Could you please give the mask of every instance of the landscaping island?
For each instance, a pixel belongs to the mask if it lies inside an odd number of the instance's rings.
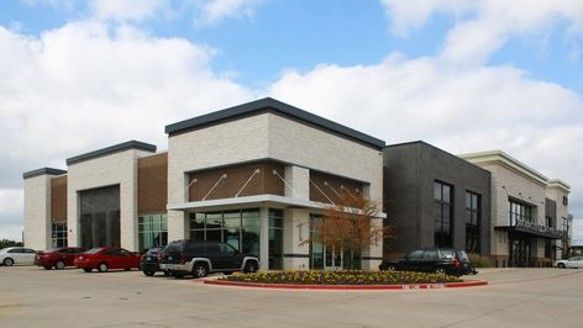
[[[401,289],[429,289],[476,286],[485,285],[486,281],[465,281],[457,277],[441,274],[401,271],[372,271],[350,270],[335,271],[303,270],[293,271],[268,271],[251,274],[237,274],[220,278],[215,280],[205,280],[205,284],[250,287],[301,289],[358,290]]]

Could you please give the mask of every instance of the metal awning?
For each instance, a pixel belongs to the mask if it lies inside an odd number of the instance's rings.
[[[230,209],[244,207],[267,206],[272,206],[280,208],[302,208],[320,210],[330,209],[332,205],[323,203],[276,195],[266,194],[258,195],[237,197],[199,201],[169,204],[167,205],[167,209],[171,211],[183,211],[187,212],[208,211]],[[386,219],[386,213],[379,213],[378,218]]]
[[[523,233],[543,238],[554,239],[560,239],[564,236],[560,231],[547,230],[543,230],[530,227],[522,225],[516,225],[514,226],[496,226],[494,230]]]

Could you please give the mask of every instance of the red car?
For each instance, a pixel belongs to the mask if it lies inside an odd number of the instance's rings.
[[[140,261],[140,254],[130,252],[122,248],[114,247],[100,247],[98,248],[94,248],[86,252],[79,255],[74,262],[75,266],[82,269],[86,272],[90,272],[94,269],[96,269],[100,272],[105,272],[111,269],[121,269],[130,270],[133,268],[138,268]]]
[[[41,266],[48,270],[52,269],[53,267],[58,270],[61,270],[68,266],[74,266],[74,262],[77,256],[82,253],[86,251],[86,250],[82,248],[72,247],[64,247],[40,252],[37,253],[34,263],[39,266]]]

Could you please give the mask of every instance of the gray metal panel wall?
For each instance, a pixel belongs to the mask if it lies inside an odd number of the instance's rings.
[[[388,253],[404,253],[416,248],[434,247],[434,181],[439,180],[454,186],[453,243],[455,248],[465,249],[465,222],[466,218],[465,199],[466,191],[471,191],[481,195],[481,225],[480,242],[482,255],[490,255],[490,182],[491,176],[489,172],[451,154],[423,142],[416,142],[399,145],[391,146],[384,149],[385,181],[385,200],[390,221],[395,225],[395,235],[388,243]]]

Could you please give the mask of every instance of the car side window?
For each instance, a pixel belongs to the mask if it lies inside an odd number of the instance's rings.
[[[436,260],[438,257],[437,250],[426,250],[424,253],[424,260]]]
[[[19,248],[14,248],[16,249],[9,250],[8,253],[23,253],[23,249]]]
[[[412,260],[418,260],[423,259],[424,253],[424,251],[422,250],[415,250],[417,251],[413,251],[407,255],[407,259]]]
[[[236,251],[233,247],[228,244],[220,244],[220,250],[222,254],[231,255],[235,255]]]
[[[118,251],[118,255],[121,256],[129,256],[131,255],[130,252],[124,249],[119,249]]]

